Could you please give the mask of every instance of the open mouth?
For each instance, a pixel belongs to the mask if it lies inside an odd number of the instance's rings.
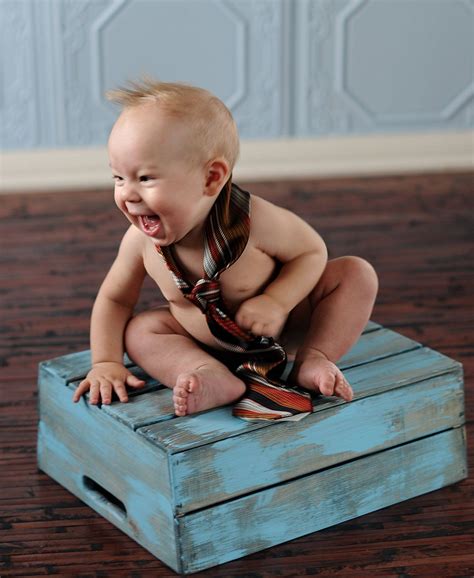
[[[161,228],[161,220],[158,215],[143,215],[138,217],[141,225],[141,227],[144,233],[150,236],[154,236],[158,234]]]

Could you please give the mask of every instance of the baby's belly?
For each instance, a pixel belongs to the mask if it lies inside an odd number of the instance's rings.
[[[209,329],[207,323],[206,317],[199,308],[191,303],[186,302],[182,304],[170,304],[170,311],[173,316],[184,329],[197,341],[215,349],[222,350],[222,346],[218,344]]]
[[[242,257],[230,268],[222,273],[220,280],[221,290],[230,315],[233,319],[241,303],[261,293],[268,284],[275,276],[278,270],[277,266],[273,259],[259,251],[246,248],[246,254],[250,255],[251,259],[246,260]],[[198,341],[214,349],[223,350],[222,346],[218,344],[208,327],[206,317],[198,307],[183,297],[181,293],[170,276],[169,272],[165,269],[154,276],[149,272],[160,288],[163,295],[168,302],[171,314],[182,327]],[[200,272],[192,271],[194,278]]]

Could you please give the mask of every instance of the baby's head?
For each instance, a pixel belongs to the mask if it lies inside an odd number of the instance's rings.
[[[115,181],[114,201],[128,220],[156,243],[162,245],[186,241],[200,237],[202,227],[214,203],[230,176],[238,155],[239,145],[237,128],[230,112],[221,101],[206,90],[186,85],[147,80],[127,88],[108,92],[109,99],[122,104],[123,110],[112,130],[109,140],[109,158]]]
[[[109,91],[106,96],[110,101],[120,104],[123,108],[123,114],[130,110],[143,105],[157,105],[148,107],[150,115],[157,114],[164,115],[174,126],[184,129],[185,137],[180,147],[180,158],[192,167],[204,165],[215,158],[223,158],[228,165],[230,175],[237,160],[239,153],[239,139],[237,127],[232,115],[223,102],[207,90],[194,86],[178,83],[159,82],[148,78],[140,82],[131,82],[129,88],[121,88]]]

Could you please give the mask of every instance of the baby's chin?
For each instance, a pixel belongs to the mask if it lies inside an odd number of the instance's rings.
[[[175,243],[175,239],[170,239],[166,234],[159,236],[152,236],[148,235],[142,231],[139,227],[137,227],[140,231],[148,240],[150,242],[157,248],[170,246]]]

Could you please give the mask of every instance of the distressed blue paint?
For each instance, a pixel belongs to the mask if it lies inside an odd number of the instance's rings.
[[[361,337],[346,355],[341,358],[337,365],[343,370],[355,365],[360,364],[362,359],[364,363],[392,356],[406,351],[410,351],[422,347],[420,343],[416,342],[390,330],[385,329],[381,329],[373,332],[368,332]]]
[[[354,389],[356,399],[362,398],[441,374],[460,371],[460,364],[430,349],[424,348],[365,363],[361,360],[361,365],[349,369],[344,373]],[[167,422],[158,423],[137,430],[143,435],[170,452],[176,452],[214,442],[221,439],[268,427],[284,427],[281,423],[272,424],[267,422],[248,423],[232,418],[231,408],[220,408],[216,410]],[[344,404],[339,398],[317,397],[314,402],[314,412],[324,411],[328,408]],[[288,423],[288,431],[292,431],[298,426],[294,423]],[[314,417],[310,416],[303,420],[303,424]]]
[[[280,424],[271,428],[221,440],[172,456],[176,500],[181,505],[180,511],[186,511],[207,505],[217,496],[224,500],[253,491],[351,459],[455,426],[463,424],[463,408],[462,381],[459,375],[451,374],[379,394],[368,398],[337,406],[310,416],[301,422]]]
[[[148,544],[155,544],[158,546],[162,544],[162,532],[159,531],[161,521],[158,516],[158,512],[166,512],[169,520],[172,520],[174,512],[173,504],[167,496],[153,490],[148,483],[146,483],[138,477],[130,475],[125,477],[127,486],[131,489],[130,493],[126,496],[126,503],[129,519],[133,522],[132,526],[139,529],[141,535]],[[158,509],[154,508],[156,503],[159,507]]]
[[[451,430],[415,442],[411,444],[369,456],[365,460],[352,462],[301,478],[267,490],[180,518],[182,540],[188,550],[202,553],[202,558],[191,560],[184,571],[192,572],[248,554],[264,547],[268,547],[341,522],[438,488],[440,483],[452,483],[466,476],[465,464],[459,459],[463,444],[461,430]]]
[[[73,403],[70,397],[70,392],[67,388],[51,386],[40,382],[40,397],[41,421],[50,427],[54,435],[60,440],[69,442],[68,452],[80,459],[82,451],[89,458],[84,462],[83,467],[90,467],[92,459],[104,466],[111,465],[111,458],[120,459],[122,465],[122,460],[126,459],[134,469],[147,470],[152,466],[156,476],[155,481],[164,489],[168,482],[166,470],[159,469],[160,463],[166,465],[166,456],[161,450],[145,443],[143,438],[133,439],[128,436],[129,430],[114,420],[107,417],[98,407],[88,405],[83,399],[77,404]],[[88,436],[83,436],[86,431]]]
[[[91,354],[90,350],[86,350],[69,354],[41,362],[39,366],[40,369],[63,379],[65,383],[81,380],[85,377],[91,366]],[[126,354],[124,357],[124,364],[129,367],[134,365]]]
[[[47,452],[53,453],[55,458],[49,466],[50,475],[56,478],[58,474],[64,472],[70,480],[70,486],[78,486],[82,477],[82,468],[74,459],[69,447],[65,445],[57,435],[55,431],[50,429],[44,422],[40,421],[38,427],[38,458],[39,468],[43,467],[47,458]],[[67,484],[67,480],[63,480],[63,485]]]
[[[465,440],[455,428],[463,424],[462,369],[459,363],[382,328],[371,326],[341,364],[352,365],[345,372],[355,391],[355,399],[350,405],[335,398],[317,397],[313,413],[299,423],[248,423],[232,417],[230,406],[180,418],[173,417],[170,391],[151,381],[149,390],[137,392],[127,404],[114,403],[103,407],[90,406],[85,399],[74,405],[71,399],[77,380],[86,367],[89,351],[43,363],[40,372],[38,459],[41,468],[179,573],[203,569],[413,496],[449,484],[465,476]],[[83,476],[89,477],[125,504],[126,515],[97,487],[84,487]]]
[[[135,396],[129,391],[129,401],[124,404],[117,400],[110,405],[103,405],[101,410],[134,430],[148,425],[166,420],[175,418],[171,389],[156,389],[161,386],[155,385],[152,391],[147,387],[139,390],[135,390]]]
[[[118,477],[110,473],[104,480],[97,476],[96,468],[89,468],[89,464],[82,462],[80,455],[74,455],[69,445],[62,442],[55,431],[44,422],[40,422],[38,436],[38,466],[84,502],[116,526],[169,565],[176,566],[176,546],[174,542],[172,504],[166,496],[156,491],[150,492],[150,486],[135,478],[120,475],[120,485],[131,490],[117,492],[113,487],[113,480]],[[83,475],[87,475],[99,483],[124,503],[127,514],[122,514],[117,507],[94,493],[87,490],[83,483]]]
[[[362,365],[350,369],[345,373],[353,388],[356,397],[367,396],[389,389],[391,384],[400,387],[431,377],[461,370],[461,364],[429,348],[422,348],[389,358],[378,360],[366,365]]]
[[[209,437],[220,439],[262,427],[266,427],[269,424],[253,424],[234,418],[230,407],[216,408],[211,411],[175,419],[170,422],[162,422],[137,429],[138,433],[164,449],[172,452],[184,449],[178,441],[184,437],[188,440],[185,447],[191,446],[193,442],[202,443],[202,439]]]
[[[160,448],[154,447],[140,436],[130,437],[133,433],[129,428],[108,416],[99,407],[90,406],[83,400],[77,404],[72,403],[70,389],[61,384],[60,380],[46,380],[44,373],[40,380],[40,422],[38,446],[38,457],[39,467],[166,563],[178,568],[173,512],[167,457]],[[103,499],[95,492],[91,492],[83,483],[83,476],[87,476],[124,503],[128,516],[123,516],[107,499]]]

